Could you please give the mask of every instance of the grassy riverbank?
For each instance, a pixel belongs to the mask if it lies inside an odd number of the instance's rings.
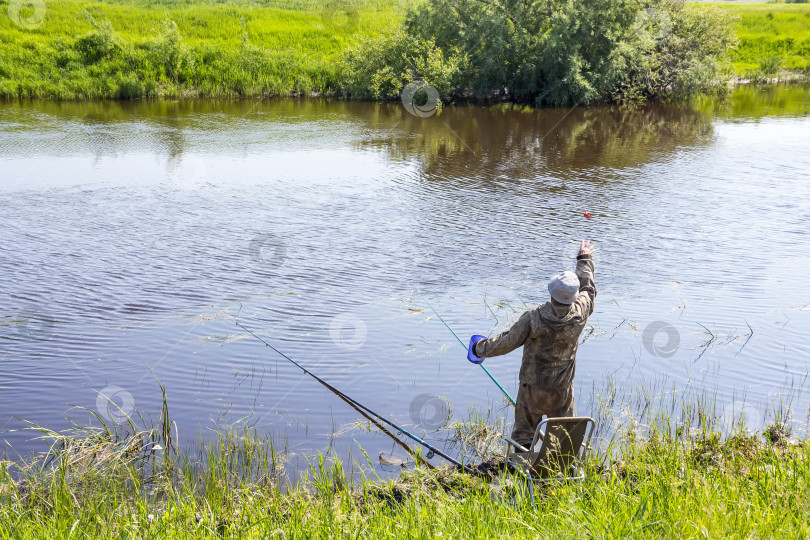
[[[676,429],[660,418],[649,429],[630,418],[608,443],[595,441],[600,450],[591,453],[585,465],[587,478],[583,484],[557,485],[538,491],[534,507],[518,479],[507,472],[479,478],[457,473],[449,469],[407,471],[398,482],[384,482],[362,472],[371,470],[371,460],[346,471],[339,461],[315,457],[306,478],[292,486],[284,482],[284,454],[272,441],[250,432],[225,434],[196,455],[177,455],[173,443],[174,425],[161,420],[157,429],[126,433],[78,427],[67,433],[43,432],[52,445],[49,453],[24,465],[0,464],[0,538],[40,539],[79,536],[86,538],[421,538],[454,537],[564,538],[807,537],[810,532],[810,447],[807,441],[789,441],[784,430],[774,425],[763,435],[748,435],[743,429],[724,439],[711,428],[711,416],[699,407],[683,407],[694,426],[681,425]],[[492,431],[480,418],[455,427],[457,440],[494,449]],[[598,418],[604,428],[608,419]]]
[[[363,0],[359,6],[350,2],[298,2],[282,0],[260,3],[238,0],[222,3],[114,1],[56,0],[48,3],[40,24],[30,29],[7,16],[9,0],[1,0],[0,14],[0,97],[44,97],[54,99],[128,98],[150,96],[177,97],[228,97],[307,94],[329,92],[339,86],[337,59],[355,35],[372,35],[393,27],[403,10],[397,4],[380,0]],[[23,18],[33,18],[37,14],[31,9]]]
[[[716,5],[735,14],[738,18],[735,24],[735,32],[739,39],[738,47],[731,53],[732,64],[735,75],[744,78],[759,78],[789,73],[810,75],[810,4],[739,4],[724,3]]]
[[[365,37],[380,36],[403,22],[408,6],[417,5],[417,0],[386,2],[379,0],[272,0],[264,3],[247,0],[195,3],[184,0],[122,0],[103,2],[88,0],[58,0],[20,4],[19,0],[0,0],[0,98],[39,97],[54,99],[123,99],[143,97],[253,97],[277,95],[304,95],[342,92],[352,78],[343,61],[347,51]],[[807,72],[810,59],[810,4],[720,5],[722,9],[740,17],[733,23],[741,45],[730,55],[735,75],[762,79],[784,71]]]

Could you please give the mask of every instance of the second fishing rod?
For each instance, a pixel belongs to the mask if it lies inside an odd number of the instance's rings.
[[[427,461],[402,442],[378,422],[382,422],[428,449],[431,454],[438,455],[469,473],[476,474],[478,471],[449,456],[442,451],[387,419],[378,413],[355,400],[331,385],[285,354],[228,314],[219,312],[242,329],[263,343],[283,358],[287,360],[335,394],[380,428],[384,432],[391,437],[411,455],[428,466],[432,467]]]

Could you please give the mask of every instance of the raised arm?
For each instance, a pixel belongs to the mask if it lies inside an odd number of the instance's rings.
[[[527,310],[520,318],[510,329],[497,336],[479,341],[475,346],[474,352],[478,357],[483,358],[503,355],[508,353],[523,345],[530,335],[531,331],[531,314]]]
[[[589,240],[581,242],[579,253],[577,257],[577,262],[576,273],[580,282],[580,293],[575,303],[585,317],[593,313],[595,297],[597,293],[594,281],[594,265],[592,257],[595,248]]]

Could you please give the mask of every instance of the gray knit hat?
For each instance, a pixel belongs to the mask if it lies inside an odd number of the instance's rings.
[[[552,277],[548,285],[548,291],[553,299],[562,304],[571,304],[577,299],[580,285],[578,277],[574,272],[569,271],[565,271]]]

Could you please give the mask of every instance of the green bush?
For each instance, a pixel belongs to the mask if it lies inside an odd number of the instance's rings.
[[[180,75],[184,68],[190,68],[192,61],[188,50],[184,43],[175,21],[169,19],[165,19],[162,24],[158,37],[149,47],[152,58],[161,70],[163,75],[170,80],[176,82],[182,82]]]
[[[642,10],[651,10],[659,20],[649,31],[646,24],[640,33],[642,47],[637,51],[635,61],[622,81],[623,85],[615,90],[612,96],[614,100],[652,97],[657,98],[669,96],[682,97],[709,90],[724,83],[724,61],[729,51],[736,43],[729,15],[715,7],[690,5],[680,0],[656,0]]]
[[[451,48],[440,49],[432,39],[423,39],[408,35],[402,31],[367,38],[358,38],[345,54],[342,68],[343,76],[342,87],[345,93],[356,99],[376,99],[397,97],[405,85],[413,81],[421,80],[437,89],[441,98],[448,98],[453,90],[461,83],[460,77],[463,70],[467,68],[467,58]]]
[[[114,35],[112,25],[108,20],[98,24],[88,13],[87,16],[94,28],[94,30],[76,41],[74,47],[77,52],[82,56],[84,63],[91,64],[113,56],[121,49]]]
[[[346,65],[348,92],[354,97],[377,98],[393,95],[409,80],[422,79],[437,87],[443,97],[451,93],[468,95],[481,99],[506,99],[543,105],[573,105],[605,100],[637,101],[652,97],[688,95],[709,88],[720,81],[721,60],[735,41],[728,19],[717,9],[685,5],[681,0],[592,0],[580,3],[574,0],[435,0],[408,11],[402,32],[363,41],[349,52]]]
[[[633,25],[639,5],[635,0],[593,0],[585,3],[572,0],[438,0],[407,14],[405,25],[408,33],[423,38],[434,38],[439,48],[456,47],[470,57],[470,69],[464,73],[464,85],[476,96],[484,98],[505,98],[555,105],[594,101],[618,83],[623,73],[627,71],[627,58],[632,55]]]

